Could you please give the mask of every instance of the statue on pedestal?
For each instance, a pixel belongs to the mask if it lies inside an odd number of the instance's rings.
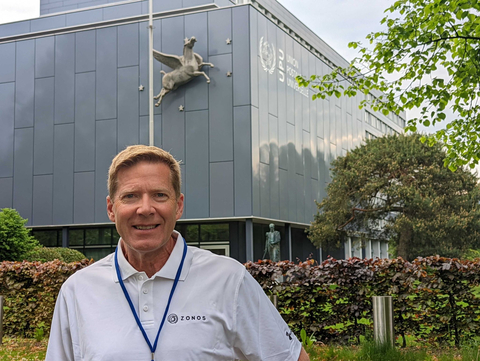
[[[280,262],[280,245],[281,237],[279,231],[274,230],[274,224],[269,224],[270,231],[266,233],[266,238],[265,249],[263,259],[266,259],[267,252],[269,254],[269,258],[274,262]]]

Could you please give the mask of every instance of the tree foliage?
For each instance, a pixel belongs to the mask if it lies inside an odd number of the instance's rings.
[[[418,124],[429,126],[445,120],[447,107],[451,107],[456,118],[429,138],[429,144],[441,140],[447,149],[446,163],[452,169],[470,162],[471,168],[480,161],[480,144],[477,140],[480,133],[480,106],[478,102],[480,94],[480,2],[476,0],[397,0],[385,11],[387,15],[380,21],[386,26],[386,30],[372,33],[366,37],[371,47],[363,47],[357,42],[349,43],[350,48],[359,48],[359,57],[351,62],[350,66],[345,68],[334,68],[332,73],[322,76],[313,75],[308,79],[298,78],[300,85],[310,86],[317,91],[313,98],[329,96],[354,95],[359,91],[366,94],[375,89],[385,94],[363,102],[362,107],[369,101],[374,110],[379,110],[387,114],[391,111],[397,113],[415,108],[421,109],[421,116],[408,120],[406,129],[415,132]]]
[[[349,236],[364,239],[388,240],[400,257],[410,260],[418,256],[440,255],[451,257],[461,256],[468,248],[477,246],[480,228],[480,190],[477,184],[478,178],[468,170],[462,167],[453,172],[442,166],[445,155],[439,142],[431,147],[420,141],[420,134],[391,136],[374,139],[338,158],[332,164],[332,180],[327,189],[327,197],[318,206],[319,210],[308,232],[308,236],[315,245],[327,248],[338,247]]]
[[[7,208],[5,208],[0,211],[0,260],[15,261],[21,261],[23,256],[34,248],[40,244],[30,235],[30,230],[25,227],[27,220],[22,218],[16,210]]]

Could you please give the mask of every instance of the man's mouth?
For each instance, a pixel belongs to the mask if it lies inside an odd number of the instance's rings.
[[[132,226],[135,228],[139,230],[148,230],[156,228],[159,225],[154,225],[142,226],[138,225],[136,226]]]

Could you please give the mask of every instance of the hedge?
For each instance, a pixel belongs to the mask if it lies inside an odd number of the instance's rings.
[[[433,344],[445,344],[458,345],[480,335],[480,297],[478,293],[480,278],[480,262],[437,257],[419,258],[410,263],[400,258],[392,259],[358,259],[338,260],[331,258],[318,265],[313,260],[297,263],[286,261],[275,263],[269,261],[249,262],[244,265],[268,294],[278,293],[278,309],[297,336],[303,328],[318,340],[327,343],[345,343],[358,342],[360,335],[367,335],[372,332],[372,295],[389,295],[393,297],[396,335],[402,336],[405,344],[405,335],[409,334]],[[84,260],[80,262],[67,263],[56,260],[49,262],[0,262],[0,294],[5,297],[4,320],[4,333],[13,336],[33,337],[36,328],[43,327],[48,334],[56,298],[61,285],[71,274],[91,264],[93,260]]]
[[[359,342],[359,335],[369,335],[372,331],[372,296],[389,295],[393,297],[395,330],[402,343],[406,345],[405,336],[408,334],[433,344],[447,344],[459,346],[463,341],[469,341],[480,334],[480,299],[477,294],[480,281],[480,262],[446,258],[435,256],[407,262],[400,258],[392,259],[358,259],[338,260],[330,258],[319,265],[312,260],[296,264],[289,261],[274,263],[268,261],[250,262],[245,265],[267,293],[278,293],[278,310],[297,335],[303,327],[309,334],[313,333],[317,340],[327,343],[332,342],[344,343]]]
[[[3,326],[4,334],[12,336],[33,337],[36,327],[42,327],[48,332],[50,328],[56,298],[61,286],[66,279],[75,272],[91,264],[94,260],[84,260],[79,262],[67,263],[58,260],[49,262],[11,262],[5,261],[0,263],[0,295],[4,296],[4,311]]]

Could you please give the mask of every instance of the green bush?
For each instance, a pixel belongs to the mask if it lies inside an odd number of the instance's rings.
[[[56,248],[57,252],[58,251],[61,256],[63,261],[67,263],[76,262],[82,261],[83,260],[87,258],[84,254],[77,250],[68,248]]]
[[[5,208],[0,211],[0,260],[11,261],[21,261],[24,255],[40,244],[30,235],[30,230],[25,227],[27,220],[22,218],[16,210],[7,208]]]
[[[86,259],[85,255],[78,251],[73,249],[57,247],[46,247],[40,246],[35,248],[24,256],[24,260],[30,262],[40,261],[41,262],[47,262],[57,260],[59,260],[67,263],[76,262]]]

